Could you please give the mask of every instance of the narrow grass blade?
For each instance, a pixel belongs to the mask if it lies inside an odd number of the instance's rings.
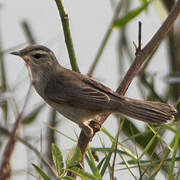
[[[132,153],[132,151],[131,151],[120,143],[119,141],[118,143],[118,147],[119,145],[121,149],[122,148],[127,154],[128,155],[132,158],[135,159],[137,159],[137,156]],[[117,140],[104,128],[101,128],[101,131],[108,136],[111,141],[114,142]]]
[[[32,123],[36,120],[36,118],[39,114],[41,110],[42,110],[45,105],[46,104],[42,104],[40,105],[26,116],[26,117],[23,118],[21,122],[22,125],[28,125]]]
[[[77,142],[78,141],[68,136],[60,131],[59,131],[55,128],[47,124],[47,127],[53,130],[62,135],[73,142]]]
[[[115,149],[113,148],[101,148],[91,147],[91,149],[95,151],[104,153],[115,152]],[[117,153],[122,153],[120,154],[129,155],[127,153],[121,150],[117,149],[117,151],[116,149]]]
[[[128,14],[123,17],[119,19],[114,22],[114,27],[119,28],[124,26],[133,19],[139,15],[142,11],[146,9],[149,4],[149,2],[147,2],[145,3],[139,7],[129,12]]]
[[[98,169],[100,170],[106,158],[105,156],[99,163],[97,166]]]
[[[76,180],[76,179],[69,176],[66,176],[61,179],[63,180]]]
[[[105,171],[106,173],[106,170],[109,164],[110,164],[110,160],[112,155],[112,152],[111,152],[106,156],[105,161],[101,170],[101,175],[103,178]]]
[[[175,107],[177,107],[179,105],[180,101],[180,96],[176,102]]]
[[[21,23],[25,34],[28,40],[29,44],[35,44],[36,42],[36,41],[33,34],[30,26],[28,22],[26,21],[24,21]]]
[[[144,155],[145,154],[146,154],[149,149],[152,145],[154,141],[155,141],[157,137],[158,131],[157,131],[151,139],[144,149],[142,154],[139,156],[138,160],[140,160]]]
[[[47,173],[43,173],[45,172],[40,168],[34,164],[32,164],[33,166],[39,174],[43,179],[44,180],[50,180],[50,178],[45,174]]]
[[[173,175],[174,171],[176,158],[177,151],[179,146],[177,145],[179,145],[180,131],[180,127],[179,125],[178,131],[177,135],[176,133],[175,141],[173,149],[172,161],[171,162],[170,170],[168,179],[170,180],[173,179],[174,173]]]
[[[73,169],[68,169],[68,171],[70,171],[74,174],[75,174],[80,177],[84,180],[99,180],[96,176],[92,175],[91,174],[86,172],[82,169],[76,168],[71,168]]]
[[[89,147],[88,152],[89,158],[87,155],[86,157],[88,158],[86,158],[90,167],[92,172],[93,172],[93,176],[94,174],[98,179],[102,179],[98,168],[97,167],[95,163],[95,160],[93,156],[90,148]]]
[[[143,132],[140,131],[133,122],[132,122],[127,118],[124,119],[123,129],[122,129],[124,133],[128,138],[129,139],[125,139],[127,140],[125,141],[130,140],[134,143],[134,142],[143,149],[144,149],[152,138],[154,134],[150,129],[147,129]],[[158,143],[158,142],[159,141],[155,140],[152,145],[147,152],[148,155],[151,156],[152,156],[152,153],[151,153],[154,149]],[[155,153],[153,153],[153,157],[154,159],[158,159],[158,155]],[[158,127],[156,128],[154,129],[157,130],[158,130],[159,127]],[[132,130],[132,131],[130,130],[131,128]],[[124,142],[123,140],[122,143]]]
[[[126,167],[127,168],[134,179],[138,179],[136,177],[131,170],[131,166],[130,168],[125,158],[120,154],[120,156]]]

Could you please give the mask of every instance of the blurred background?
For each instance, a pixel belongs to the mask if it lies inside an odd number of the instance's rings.
[[[133,0],[119,1],[115,0],[101,1],[65,0],[64,5],[69,15],[71,32],[78,63],[81,73],[86,74],[91,72],[92,76],[114,90],[116,90],[129,67],[135,57],[135,47],[132,42],[138,43],[138,21],[142,21],[142,47],[144,47],[161,25],[169,13],[175,1],[176,0],[155,0],[149,2],[145,0]],[[54,0],[35,0],[27,1],[21,0],[15,1],[5,0],[0,0],[0,161],[2,164],[5,148],[9,138],[7,131],[11,131],[15,121],[22,109],[25,101],[30,84],[30,81],[27,69],[23,61],[18,57],[8,54],[12,51],[21,49],[26,46],[33,43],[44,45],[50,48],[55,54],[60,64],[67,68],[71,69],[70,63],[64,38],[63,30],[56,4]],[[17,141],[11,158],[12,176],[15,180],[35,179],[32,174],[37,175],[32,166],[32,163],[44,165],[40,158],[45,157],[51,164],[51,143],[55,142],[64,154],[77,144],[62,134],[77,140],[81,129],[76,125],[59,114],[56,114],[48,105],[44,105],[43,101],[37,94],[33,88],[32,90],[27,105],[23,111],[18,135],[25,141],[24,143]],[[127,91],[126,96],[138,99],[146,99],[167,102],[173,105],[177,102],[180,95],[180,60],[179,56],[180,42],[179,20],[178,18],[174,28],[160,45],[157,50],[148,60],[144,70],[133,82]],[[132,119],[125,119],[120,133],[119,142],[123,142],[123,145],[136,154],[135,147],[140,155],[150,140],[154,134],[146,124]],[[156,137],[151,146],[145,154],[144,159],[150,162],[157,159],[158,163],[176,136],[175,132],[169,128],[165,127],[158,130],[163,139]],[[90,147],[111,147],[112,141],[105,131],[98,133],[91,143]],[[121,124],[120,118],[111,115],[103,125],[113,137],[115,137]],[[129,180],[134,178],[130,172],[122,163],[121,155],[116,162],[115,177],[124,177]],[[157,179],[163,179],[169,175],[167,169],[171,166],[165,163],[161,170],[154,174]],[[117,26],[112,26],[112,21],[115,13],[119,15],[113,20],[119,20],[125,17],[128,19],[125,23]],[[136,177],[140,179],[139,166],[135,166],[132,170]],[[104,174],[103,179],[110,179],[111,160],[109,163],[109,170]],[[98,152],[99,160],[107,156],[108,152]],[[40,152],[38,156],[25,142],[27,142]],[[153,165],[147,172],[151,175],[157,169]],[[129,13],[135,12],[135,9],[138,13],[132,18],[128,17]],[[104,47],[102,54],[99,58],[96,58],[102,47]],[[95,59],[99,61],[92,70],[92,65]],[[174,169],[174,175],[180,173],[179,168]],[[122,3],[121,8],[117,13],[117,7],[120,2]],[[87,163],[85,170],[92,172]],[[177,128],[177,124],[171,126],[175,131]],[[168,153],[166,158],[170,158],[172,154]],[[103,40],[107,37],[107,43]],[[55,127],[50,129],[49,125]],[[149,177],[145,174],[143,177]],[[127,160],[131,160],[128,156]],[[145,165],[142,169],[146,169]],[[180,106],[177,106],[178,111]]]

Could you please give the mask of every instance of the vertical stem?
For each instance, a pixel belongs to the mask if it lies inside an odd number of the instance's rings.
[[[2,42],[1,31],[0,33],[0,78],[1,76],[0,81],[0,91],[4,93],[5,91],[6,93],[7,88],[7,84],[6,73],[4,61],[4,54],[2,48]],[[3,118],[5,122],[5,126],[7,124],[8,108],[7,100],[6,99],[2,102],[1,106],[3,110],[3,116],[4,116]]]
[[[30,26],[29,26],[28,22],[24,21],[22,22],[22,26],[28,40],[29,44],[35,44],[36,42],[31,30]]]
[[[65,39],[66,45],[68,52],[70,60],[71,66],[72,66],[72,70],[77,71],[75,72],[80,72],[78,66],[76,57],[74,48],[72,39],[71,34],[69,22],[69,18],[67,13],[64,7],[64,5],[63,0],[55,0],[61,19],[64,32]]]
[[[113,30],[113,26],[114,22],[117,18],[121,9],[122,1],[120,1],[116,9],[113,17],[110,24],[108,29],[99,48],[99,49],[93,62],[88,73],[89,76],[93,76],[91,75],[93,74],[98,63],[103,52],[110,37]]]

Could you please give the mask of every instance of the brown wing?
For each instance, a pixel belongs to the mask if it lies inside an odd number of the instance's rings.
[[[108,110],[109,108],[109,104],[111,100],[111,93],[113,94],[114,92],[108,88],[101,84],[89,78],[78,73],[73,72],[65,69],[66,72],[60,72],[58,78],[54,78],[49,81],[46,88],[45,89],[45,94],[48,99],[57,103],[64,103],[81,108],[93,110]]]

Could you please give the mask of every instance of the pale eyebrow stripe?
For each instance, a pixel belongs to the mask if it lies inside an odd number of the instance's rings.
[[[51,52],[50,49],[46,48],[48,47],[40,46],[30,46],[26,48],[25,48],[20,51],[22,55],[25,55],[31,53],[31,52],[36,51],[37,52],[38,51],[45,52],[49,53],[47,52]]]
[[[43,54],[47,54],[47,52],[42,50],[34,50],[29,52],[32,54],[38,54],[36,53]]]

